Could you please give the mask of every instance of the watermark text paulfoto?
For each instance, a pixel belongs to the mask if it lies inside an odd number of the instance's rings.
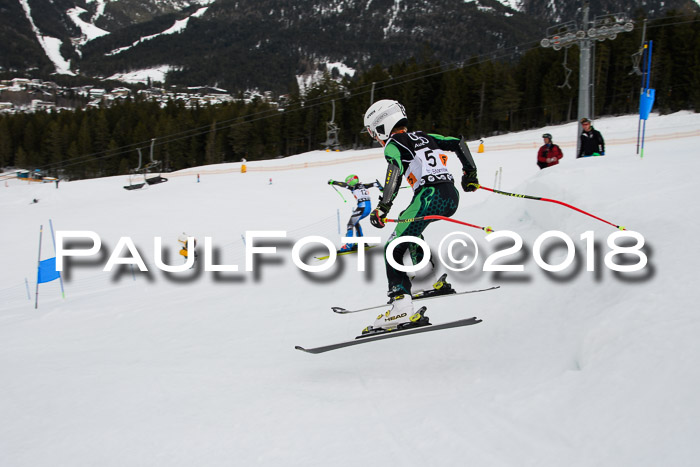
[[[607,251],[604,258],[604,264],[608,269],[618,272],[635,272],[644,269],[649,260],[643,249],[645,242],[644,237],[638,232],[625,230],[613,232],[607,236]],[[569,234],[559,231],[547,231],[537,237],[531,250],[533,259],[538,267],[549,272],[558,272],[567,269],[573,262],[578,249]],[[295,242],[291,251],[291,258],[296,267],[306,272],[315,273],[326,271],[334,266],[338,255],[337,246],[333,241],[321,236],[307,236]],[[442,237],[438,248],[437,257],[443,266],[453,271],[466,271],[476,264],[479,253],[478,242],[470,235],[462,231],[456,231]],[[387,245],[385,255],[387,262],[396,269],[405,272],[417,272],[431,261],[430,247],[424,240],[417,237],[406,236],[395,239]],[[63,271],[65,257],[88,257],[97,255],[103,246],[100,236],[94,231],[56,231],[56,271]],[[485,272],[519,272],[525,269],[525,264],[504,264],[503,259],[520,253],[524,244],[521,236],[515,232],[505,230],[491,233],[484,238],[488,242],[503,240],[512,245],[491,253],[485,258],[481,270]],[[256,255],[278,255],[276,246],[260,246],[258,240],[282,239],[287,237],[287,231],[245,231],[245,272],[254,272]],[[132,239],[128,237],[121,237],[104,265],[103,271],[110,272],[117,265],[134,265],[141,271],[148,271],[148,267]],[[168,273],[185,272],[194,265],[196,255],[188,255],[184,264],[168,265],[163,261],[161,237],[153,237],[155,268]],[[240,272],[237,264],[214,264],[214,240],[205,236],[203,250],[204,272]],[[422,248],[424,255],[420,263],[413,265],[402,265],[394,259],[394,250],[400,243],[414,243]],[[383,242],[380,237],[343,237],[339,240],[344,243],[357,243],[357,271],[365,272],[365,247]],[[586,231],[578,239],[583,242],[586,270],[594,272],[596,243],[594,231]],[[326,247],[328,252],[327,259],[312,261],[316,264],[307,264],[302,259],[302,249],[311,245]],[[544,244],[565,247],[566,253],[561,261],[555,264],[549,264],[543,256]],[[86,248],[68,248],[66,241],[91,241],[92,245]],[[626,261],[622,264],[613,260],[619,255],[624,255],[637,261]],[[187,250],[194,251],[194,237],[188,237]],[[621,245],[632,241],[633,245]]]

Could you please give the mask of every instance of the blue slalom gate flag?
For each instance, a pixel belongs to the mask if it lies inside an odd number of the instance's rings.
[[[43,283],[50,282],[59,278],[61,273],[56,270],[56,257],[44,260],[39,262],[38,277],[38,283]]]
[[[647,88],[642,91],[640,97],[640,119],[647,120],[653,106],[655,98],[655,89],[651,89]]]

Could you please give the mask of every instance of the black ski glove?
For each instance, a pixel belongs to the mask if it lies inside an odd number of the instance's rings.
[[[387,205],[380,202],[377,207],[370,215],[370,221],[373,226],[377,228],[382,228],[386,226],[384,221],[392,205]]]
[[[463,176],[461,182],[461,186],[465,192],[473,192],[477,190],[479,186],[479,182],[477,176],[477,171],[472,171],[468,172],[465,170],[463,170]]]

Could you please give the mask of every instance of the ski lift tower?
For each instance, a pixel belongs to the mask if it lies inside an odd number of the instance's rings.
[[[326,149],[333,148],[337,148],[340,144],[338,139],[338,135],[340,130],[336,123],[334,122],[335,114],[335,104],[334,100],[331,100],[332,106],[332,113],[331,120],[327,124],[327,140],[322,144]]]
[[[589,5],[586,1],[583,8],[583,21],[580,26],[574,21],[572,21],[554,26],[547,29],[546,37],[541,40],[540,45],[545,48],[552,47],[555,51],[564,48],[568,48],[575,44],[579,46],[580,55],[578,108],[577,143],[579,140],[578,135],[581,131],[581,119],[585,117],[593,121],[592,102],[592,89],[591,76],[592,72],[591,59],[595,41],[614,40],[620,32],[631,32],[634,28],[634,24],[625,13],[619,13],[595,17],[594,21],[589,21]]]

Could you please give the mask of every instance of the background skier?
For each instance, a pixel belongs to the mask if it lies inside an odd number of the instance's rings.
[[[461,184],[464,191],[471,192],[478,188],[477,169],[469,150],[462,139],[415,131],[409,132],[407,128],[407,116],[404,108],[399,102],[392,100],[380,100],[372,105],[365,113],[364,124],[370,136],[384,146],[384,155],[388,165],[382,198],[370,216],[370,221],[375,227],[382,228],[400,187],[401,177],[405,176],[414,193],[411,203],[400,215],[399,219],[415,218],[430,215],[450,216],[455,213],[459,202],[459,194],[454,185],[454,178],[447,167],[447,155],[440,151],[453,151],[458,157],[464,169]],[[407,274],[394,268],[386,261],[386,268],[391,309],[378,317],[373,326],[366,328],[362,333],[368,333],[379,328],[393,328],[427,324],[427,318],[414,313],[411,292],[411,282]],[[413,236],[422,238],[422,232],[431,221],[420,220],[406,223],[398,223],[387,244],[400,236]],[[414,264],[420,263],[425,253],[414,244],[406,242],[399,245],[394,249],[393,260],[402,265],[404,253],[409,250]]]
[[[352,174],[347,177],[344,182],[329,180],[327,184],[334,185],[349,189],[357,201],[357,205],[350,218],[347,224],[347,237],[352,237],[355,230],[357,237],[363,237],[363,232],[360,224],[360,220],[368,216],[371,211],[371,203],[369,189],[375,186],[381,190],[384,189],[378,181],[367,184],[360,183],[357,175]],[[337,251],[344,252],[357,250],[357,243],[346,243]]]
[[[181,250],[180,248],[179,254],[185,258],[186,262],[191,252],[189,251],[187,241],[189,235],[183,232],[178,238],[178,240],[182,245]],[[193,237],[192,248],[194,255],[195,263],[199,255],[195,249],[197,244],[197,239]],[[192,266],[194,268],[194,262]]]

